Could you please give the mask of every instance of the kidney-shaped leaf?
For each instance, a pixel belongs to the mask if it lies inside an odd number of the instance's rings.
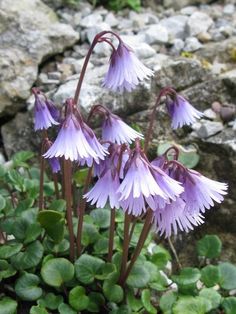
[[[45,230],[48,235],[57,243],[59,243],[64,237],[64,220],[63,216],[60,212],[52,210],[47,210],[39,212],[38,216],[38,220],[41,225]]]
[[[17,281],[15,287],[15,291],[18,296],[23,300],[32,301],[37,300],[42,294],[42,290],[38,285],[40,281],[39,277],[33,274],[29,273],[24,273]]]

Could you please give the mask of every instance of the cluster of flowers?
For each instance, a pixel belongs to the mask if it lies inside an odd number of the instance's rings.
[[[101,142],[99,141],[91,128],[86,124],[72,98],[67,100],[64,107],[64,118],[60,117],[54,105],[38,90],[34,88],[35,102],[35,130],[46,129],[51,126],[60,124],[60,129],[54,143],[50,143],[44,157],[49,159],[54,173],[60,170],[58,158],[62,157],[70,160],[82,166],[94,167],[94,174],[97,178],[96,183],[89,192],[84,195],[88,202],[101,208],[109,204],[111,208],[121,208],[126,212],[137,217],[145,213],[149,207],[153,213],[153,222],[158,233],[170,236],[172,232],[177,233],[178,228],[187,232],[203,222],[205,210],[214,205],[213,201],[220,203],[227,190],[227,185],[210,179],[193,170],[188,169],[175,160],[168,160],[166,154],[150,162],[140,144],[144,136],[133,129],[106,108],[100,105],[92,107],[91,114],[100,114],[103,118]],[[104,86],[116,91],[131,90],[142,80],[152,75],[152,71],[145,67],[136,57],[132,50],[120,40],[119,46],[112,53],[109,70],[103,82]],[[185,99],[171,89],[171,93],[166,98],[166,107],[172,121],[172,127],[175,129],[184,125],[190,125],[203,115],[198,111]],[[134,141],[134,148],[128,146]]]

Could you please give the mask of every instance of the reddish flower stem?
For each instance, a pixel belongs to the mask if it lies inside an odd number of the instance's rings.
[[[152,225],[152,219],[153,215],[152,210],[149,209],[146,216],[142,231],[139,238],[137,245],[132,256],[129,264],[126,271],[120,279],[119,283],[120,283],[123,287],[125,283],[141,251],[144,245],[147,238]]]
[[[69,234],[70,250],[70,259],[73,263],[75,257],[74,246],[74,234],[73,229],[72,210],[72,196],[71,189],[72,165],[70,160],[65,160],[64,158],[64,184],[65,190],[66,210],[66,216]]]
[[[149,126],[146,133],[144,147],[144,152],[147,153],[148,148],[151,138],[151,137],[153,133],[153,128],[154,122],[156,118],[156,115],[157,109],[161,101],[161,97],[168,94],[173,94],[176,92],[170,87],[166,87],[161,90],[157,98],[149,119]]]
[[[128,258],[129,242],[129,233],[131,218],[131,216],[126,212],[125,214],[124,229],[123,250],[122,255],[121,267],[120,272],[120,277],[119,282],[121,282],[123,277],[124,277],[126,271],[126,267]]]
[[[107,261],[110,262],[111,262],[112,258],[114,242],[115,226],[115,208],[112,208],[111,211],[110,217],[110,221],[109,238],[108,254]]]
[[[86,199],[82,199],[83,195],[87,193],[92,176],[92,168],[94,167],[90,167],[89,170],[84,187],[81,198],[78,203],[77,210],[79,219],[78,219],[77,238],[77,255],[78,257],[81,255],[82,247],[82,234],[83,222],[86,204]]]

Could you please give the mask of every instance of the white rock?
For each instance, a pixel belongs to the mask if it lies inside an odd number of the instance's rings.
[[[204,121],[204,122],[198,130],[196,131],[198,136],[201,138],[207,138],[216,134],[220,132],[224,129],[224,127],[222,122],[210,121]]]
[[[172,40],[176,38],[181,38],[181,39],[185,38],[186,34],[186,26],[188,18],[187,16],[181,15],[178,15],[167,18],[166,18],[160,21],[160,25],[161,25],[167,28],[169,35],[172,39]]]
[[[204,116],[205,117],[209,119],[214,120],[217,118],[217,114],[210,108],[207,109],[203,112]]]
[[[189,6],[185,7],[180,10],[181,14],[186,15],[190,15],[188,16],[192,15],[196,10],[197,12],[197,7],[195,6]]]
[[[188,31],[191,37],[198,34],[202,32],[206,32],[210,27],[213,23],[213,21],[210,16],[209,16],[205,13],[197,11],[192,14],[188,20],[187,25]]]
[[[169,35],[168,31],[166,27],[159,24],[155,25],[153,25],[149,26],[147,30],[145,32],[145,42],[149,44],[163,44],[168,43]]]
[[[84,63],[84,59],[80,59],[78,60],[74,60],[76,61],[72,64],[74,72],[76,73],[80,73],[83,65]],[[92,69],[94,67],[92,63],[90,61],[87,66],[87,70]]]
[[[106,15],[105,20],[104,22],[106,23],[111,27],[116,27],[119,23],[119,21],[118,20],[112,12],[110,12]]]
[[[185,44],[183,40],[179,38],[176,38],[175,40],[174,38],[172,50],[176,52],[179,52],[183,50]]]
[[[6,161],[4,156],[0,151],[0,163],[2,166],[5,162]]]
[[[137,57],[141,59],[144,58],[144,59],[149,58],[155,55],[156,53],[156,51],[149,45],[145,43],[139,43],[141,44],[137,45],[134,49],[137,56]]]
[[[101,23],[102,23],[103,19],[101,14],[94,12],[96,13],[93,13],[84,17],[80,22],[80,26],[84,27],[85,28],[89,28],[97,25]]]
[[[224,6],[223,13],[227,15],[233,15],[235,11],[235,7],[233,3],[229,3],[231,4],[227,4]]]
[[[98,33],[106,30],[110,30],[110,26],[106,23],[104,22],[94,26],[87,29],[86,30],[86,36],[90,44],[91,44],[94,38]],[[111,51],[111,47],[106,43],[100,43],[96,45],[94,49],[94,52],[101,56],[106,56],[110,55]]]
[[[75,14],[73,18],[73,25],[75,26],[79,26],[81,22],[82,17],[82,13],[80,12],[79,12]]]
[[[202,45],[196,37],[190,37],[186,39],[185,43],[184,50],[188,52],[192,52],[196,51],[202,47]]]

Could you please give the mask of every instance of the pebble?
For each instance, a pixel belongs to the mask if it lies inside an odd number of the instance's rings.
[[[197,11],[197,7],[195,6],[189,6],[182,8],[180,11],[181,14],[190,16],[191,15],[196,11]]]
[[[204,119],[205,117],[207,118],[213,120],[217,119],[217,115],[215,111],[214,111],[210,108],[206,109],[203,113],[204,115]]]
[[[204,122],[198,130],[196,130],[197,135],[201,138],[207,138],[216,134],[220,132],[224,129],[223,123],[222,122],[210,121],[204,121]]]
[[[116,27],[119,23],[119,21],[112,12],[109,12],[106,16],[104,22],[106,23],[111,27]]]
[[[173,44],[172,51],[177,52],[179,52],[183,50],[185,44],[183,40],[178,38],[176,38],[175,40],[174,38]]]
[[[167,28],[159,24],[155,25],[153,25],[149,26],[147,30],[145,32],[145,42],[149,44],[155,44],[157,43],[164,44],[168,43],[169,38],[169,34]]]
[[[188,52],[193,52],[199,50],[202,46],[202,45],[196,37],[190,37],[186,39],[185,43],[184,50]]]
[[[226,4],[224,7],[223,12],[224,14],[229,15],[233,15],[235,11],[235,7],[234,4]]]
[[[160,21],[160,25],[164,26],[167,29],[170,36],[173,41],[175,38],[179,38],[184,39],[182,38],[186,37],[186,26],[188,19],[188,17],[183,15],[178,15],[167,18],[166,18]]]
[[[48,79],[55,80],[60,80],[61,78],[61,73],[59,72],[48,72],[47,75],[48,75]]]
[[[211,34],[207,32],[202,32],[197,35],[198,40],[202,43],[206,43],[210,41],[212,38]]]
[[[197,35],[202,32],[206,32],[213,24],[213,22],[212,18],[205,13],[197,11],[198,12],[194,12],[189,18],[187,24],[188,31],[191,37]]]
[[[149,45],[146,43],[140,43],[139,45],[135,47],[135,52],[138,58],[143,59],[149,58],[154,56],[156,53],[155,49],[154,49]]]
[[[103,22],[103,19],[101,14],[94,12],[96,13],[93,13],[84,17],[80,22],[80,26],[84,27],[85,28],[90,28],[95,26]]]
[[[110,26],[106,23],[104,22],[94,26],[87,29],[86,30],[86,35],[89,42],[91,44],[93,40],[96,35],[97,34],[105,30],[110,30]],[[94,51],[97,54],[101,56],[106,56],[110,55],[111,51],[111,46],[110,48],[109,44],[102,42],[104,43],[100,43],[95,46]]]

